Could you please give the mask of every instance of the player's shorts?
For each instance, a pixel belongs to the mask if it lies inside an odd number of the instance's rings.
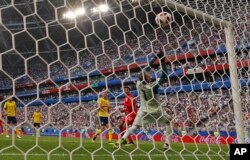
[[[34,123],[34,127],[39,128],[40,128],[40,123]]]
[[[3,124],[2,120],[0,118],[0,126],[4,125]]]
[[[99,122],[101,126],[107,126],[108,123],[109,125],[109,118],[107,117],[99,117]]]
[[[167,114],[160,112],[150,113],[150,114],[146,112],[142,111],[138,111],[137,115],[134,121],[133,125],[138,126],[142,126],[143,128],[150,124],[155,123],[159,128],[159,126],[163,126],[169,123],[170,123],[171,119],[171,116]]]
[[[17,123],[16,117],[8,116],[7,117],[7,123],[10,124],[10,123],[15,124]]]
[[[126,124],[127,125],[132,125],[136,117],[136,113],[132,113],[122,118],[122,122]]]

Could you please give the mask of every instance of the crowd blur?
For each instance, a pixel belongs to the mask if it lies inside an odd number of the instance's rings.
[[[64,78],[69,79],[76,76],[85,76],[85,78],[71,80],[70,84],[90,84],[90,90],[79,91],[81,96],[86,96],[97,95],[100,90],[95,89],[95,84],[109,80],[118,79],[125,80],[129,77],[138,77],[139,71],[122,72],[106,76],[104,75],[90,77],[88,74],[96,70],[111,69],[120,66],[127,66],[133,63],[141,63],[150,57],[149,55],[157,52],[164,46],[167,56],[176,55],[188,52],[198,55],[198,52],[210,49],[215,49],[225,46],[225,39],[224,30],[218,26],[212,26],[209,24],[201,23],[196,19],[183,25],[173,22],[170,28],[165,30],[160,29],[152,30],[146,27],[144,36],[136,37],[134,33],[128,31],[125,35],[126,43],[118,46],[119,42],[107,41],[93,48],[89,48],[81,51],[78,56],[69,56],[66,54],[61,56],[59,61],[48,65],[37,64],[35,60],[27,67],[29,76],[24,76],[14,81],[4,75],[0,80],[0,88],[10,87],[13,85],[27,84],[35,82],[40,82],[47,79],[53,79]],[[192,131],[197,129],[210,131],[211,130],[228,130],[235,127],[235,123],[234,114],[232,106],[231,94],[229,89],[223,90],[220,89],[216,91],[189,92],[178,92],[173,94],[161,95],[161,99],[163,110],[171,114],[173,118],[172,123],[177,130],[183,130]],[[43,127],[47,128],[64,129],[69,128],[77,130],[86,127],[95,128],[98,123],[96,115],[98,109],[96,101],[90,101],[90,102],[72,103],[65,104],[59,103],[49,106],[44,105],[34,106],[19,107],[17,113],[18,123],[27,122],[23,125],[30,125],[33,112],[38,107],[41,111],[43,115]],[[198,57],[177,61],[168,64],[168,74],[180,69],[185,70],[194,68],[227,63],[227,54],[218,54],[210,56]],[[56,88],[61,85],[67,85],[68,81],[60,84],[53,83],[46,85],[41,85],[37,88],[33,87],[21,88],[16,90],[15,94],[21,95],[37,91],[42,92],[51,89]],[[250,30],[245,30],[244,28],[248,28],[250,24],[245,24],[245,26],[238,25],[236,31],[241,33],[244,40],[240,37],[236,37],[238,47],[241,48],[250,44]],[[245,126],[250,127],[250,111],[248,106],[250,97],[249,90],[245,90],[242,94],[243,102],[243,109]],[[112,106],[111,117],[113,125],[117,127],[121,114],[118,109],[121,102],[113,101]],[[211,73],[210,80],[203,76],[203,82],[229,79],[228,72],[223,71],[219,73]],[[77,96],[78,92],[69,92],[65,93],[38,97],[42,100],[52,98],[64,98]],[[190,83],[191,79],[183,77],[179,78],[170,78],[166,85],[181,85]],[[248,51],[243,50],[237,54],[237,60],[245,60],[250,58]],[[121,87],[111,86],[109,89],[113,94],[122,92]],[[242,70],[241,78],[249,78],[249,70]],[[37,97],[23,97],[23,102],[32,102]],[[20,75],[21,70],[17,69],[10,71],[13,76]],[[0,92],[3,96],[12,94],[12,90],[5,90]],[[157,125],[153,124],[147,129],[155,129]],[[159,67],[155,72],[161,71]],[[239,32],[243,29],[245,32]],[[27,115],[28,121],[25,120]],[[135,89],[133,85],[131,89]]]
[[[110,40],[100,44],[93,48],[87,48],[79,53],[79,60],[76,55],[68,56],[68,54],[62,54],[60,58],[62,61],[56,61],[47,68],[47,64],[36,63],[36,59],[29,61],[28,70],[29,76],[25,76],[16,80],[15,84],[32,83],[31,77],[37,82],[50,78],[53,79],[65,77],[66,78],[73,77],[79,75],[85,75],[96,70],[108,69],[120,66],[125,66],[132,63],[138,63],[144,57],[144,62],[147,55],[157,52],[160,48],[164,47],[167,55],[176,55],[190,51],[195,54],[203,50],[214,49],[225,46],[225,39],[224,30],[219,26],[215,26],[205,23],[201,23],[197,20],[185,22],[185,26],[180,26],[180,24],[173,22],[170,27],[164,31],[161,29],[152,30],[151,28],[145,28],[145,36],[136,37],[133,32],[127,32],[125,35],[126,43],[119,46],[119,42],[114,43],[114,42]],[[246,24],[237,25],[236,34],[237,32],[237,47],[242,48],[250,43],[250,31],[246,29],[250,27],[250,26],[247,22]],[[224,56],[209,58],[200,59],[198,64],[197,61],[186,62],[189,67],[206,65],[227,61],[227,57],[225,54]],[[16,78],[18,74],[22,76],[23,70],[9,67],[5,69],[11,76]],[[4,75],[0,80],[0,87],[4,87],[13,85],[11,80]],[[241,54],[238,58],[240,59],[249,58],[249,54]],[[173,71],[177,66],[171,66]],[[193,30],[189,31],[191,27]]]
[[[172,122],[175,131],[181,131],[185,130],[192,135],[196,131],[205,131],[209,132],[216,131],[230,131],[235,129],[235,120],[233,106],[231,96],[232,93],[228,90],[218,90],[216,91],[209,91],[188,93],[184,92],[166,95],[161,95],[160,98],[161,104],[163,111],[169,114],[173,117]],[[32,114],[38,107],[43,115],[42,126],[43,129],[49,128],[58,129],[71,129],[77,131],[86,128],[95,129],[99,125],[97,117],[98,106],[96,101],[88,101],[90,102],[72,103],[65,104],[61,103],[48,106],[44,105],[36,106],[18,107],[17,114],[18,123],[23,123],[23,127],[32,127]],[[244,126],[250,130],[250,114],[249,103],[250,93],[248,89],[242,91],[242,101],[244,117]],[[114,128],[117,128],[120,119],[123,115],[120,111],[122,100],[115,101],[111,99],[111,113],[110,117]],[[148,130],[157,130],[156,124],[153,123],[145,128]],[[138,108],[140,99],[136,98]],[[26,115],[27,117],[27,121],[25,121]]]

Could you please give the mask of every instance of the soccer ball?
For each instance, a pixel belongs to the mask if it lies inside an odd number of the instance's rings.
[[[160,12],[155,18],[155,20],[156,24],[163,28],[170,25],[171,21],[172,21],[172,17],[170,13],[166,12]]]

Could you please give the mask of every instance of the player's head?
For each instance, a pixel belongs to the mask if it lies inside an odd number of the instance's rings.
[[[130,94],[130,90],[131,90],[129,86],[124,86],[124,92],[126,95]]]
[[[148,72],[141,72],[139,76],[139,80],[142,81],[149,83],[151,82],[151,80],[150,73]]]
[[[107,90],[103,90],[101,93],[101,95],[103,98],[107,98],[108,96],[108,91]]]
[[[40,109],[38,108],[34,111],[39,112],[40,112]]]
[[[13,101],[13,97],[12,96],[8,98],[8,101],[11,101],[9,102]]]

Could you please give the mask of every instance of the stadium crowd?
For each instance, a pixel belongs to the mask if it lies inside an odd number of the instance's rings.
[[[177,134],[179,131],[186,130],[188,134],[195,133],[192,131],[206,131],[210,132],[215,131],[229,131],[234,128],[235,124],[232,102],[230,96],[231,94],[229,90],[218,90],[216,91],[208,91],[192,93],[178,93],[166,95],[167,96],[161,95],[160,99],[162,103],[162,107],[164,111],[172,115],[173,118],[172,123]],[[84,128],[88,128],[93,130],[98,127],[97,111],[98,109],[96,101],[90,101],[88,102],[62,104],[64,103],[48,106],[44,105],[38,106],[27,106],[27,115],[28,121],[25,121],[25,107],[18,107],[17,115],[18,123],[23,123],[23,127],[32,127],[32,114],[38,107],[43,115],[42,126],[43,129],[51,128],[60,130],[61,129],[69,129],[79,131]],[[117,129],[118,124],[122,114],[119,110],[122,102],[121,99],[118,103],[111,99],[111,104],[112,108],[111,113],[111,120],[114,128]],[[245,126],[250,127],[250,111],[247,103],[250,97],[250,94],[249,90],[245,90],[242,94],[243,100],[243,109]],[[148,126],[147,130],[155,130],[157,125],[153,124]],[[137,98],[137,104],[139,107],[139,102]]]
[[[84,50],[79,53],[79,62],[80,66],[76,66],[76,56],[69,56],[66,54],[62,55],[60,59],[64,61],[59,61],[50,65],[50,78],[68,77],[68,68],[72,68],[70,70],[71,76],[78,75],[86,75],[86,72],[91,72],[97,69],[100,70],[129,64],[133,62],[136,62],[147,55],[156,52],[163,44],[168,55],[174,55],[191,51],[195,53],[202,50],[212,49],[224,46],[224,34],[222,30],[215,26],[211,29],[208,24],[202,24],[198,21],[194,19],[193,23],[186,23],[186,27],[181,27],[176,23],[172,23],[171,32],[167,30],[165,31],[158,29],[155,32],[149,29],[145,31],[147,34],[138,38],[131,32],[126,33],[126,44],[119,46],[112,41],[105,42],[103,47],[100,43],[95,47]],[[48,78],[48,71],[33,61],[28,68],[28,73],[35,81],[40,82],[40,81]],[[12,86],[10,79],[5,77],[0,80],[0,86]],[[16,83],[30,83],[32,82],[28,77],[18,79]],[[21,70],[14,70],[10,68],[12,71],[5,71],[15,77],[20,74]],[[194,29],[190,34],[190,28],[194,28]]]
[[[216,55],[218,56],[196,59],[190,59],[187,61],[181,61],[183,62],[178,61],[173,63],[168,64],[168,72],[169,74],[179,69],[188,69],[201,67],[212,66],[227,63],[227,58],[223,55]],[[73,80],[71,80],[72,85],[81,84],[88,84],[88,82],[93,86],[98,83],[100,82],[104,82],[107,80],[111,80],[118,79],[125,80],[129,77],[138,77],[139,71],[137,70],[138,71],[133,71],[129,73],[128,72],[128,71],[123,72],[119,72],[115,74],[109,75],[105,80],[105,76],[102,75],[90,77],[89,78],[85,77]],[[24,87],[17,90],[16,89],[16,94],[21,95],[36,92],[37,88],[31,87],[26,88]],[[183,84],[189,84],[190,82],[191,81],[187,80],[182,79],[182,81],[176,80],[176,78],[170,78],[170,84],[178,85]],[[42,92],[46,90],[55,88],[58,86],[51,84],[45,84],[47,85],[42,85],[39,87],[39,91]],[[214,79],[212,80],[218,80],[218,79],[223,80],[224,78],[224,80],[228,79],[228,73],[224,71],[220,74],[224,76],[213,75]],[[243,52],[237,55],[238,59],[243,60],[241,61],[249,59],[249,55],[247,55],[247,54]],[[59,86],[65,85],[66,86],[70,84],[68,81],[64,81],[66,82],[61,82],[56,84]],[[5,95],[10,95],[12,91],[11,90],[7,90],[2,93],[3,97]],[[242,73],[242,78],[246,78],[248,73],[246,72]],[[155,71],[156,73],[160,70],[159,66]],[[58,66],[58,71],[62,69]],[[221,79],[221,77],[225,77],[223,78]],[[87,94],[89,93],[84,93]]]
[[[175,22],[172,24],[171,31],[158,29],[154,32],[147,30],[145,35],[138,38],[130,31],[126,36],[126,44],[118,46],[112,41],[106,41],[103,46],[97,44],[97,47],[84,50],[79,53],[79,62],[80,66],[76,65],[76,56],[69,56],[65,55],[60,58],[64,61],[56,62],[50,65],[50,73],[35,63],[35,60],[28,68],[28,72],[35,81],[40,82],[48,78],[55,79],[68,77],[68,72],[70,72],[71,77],[80,75],[85,76],[89,73],[95,70],[109,69],[115,67],[128,65],[135,62],[142,63],[141,59],[145,60],[146,56],[156,52],[163,44],[168,55],[175,55],[188,52],[197,53],[203,50],[220,48],[224,46],[224,33],[221,28],[213,26],[212,28],[208,25],[195,20],[181,27]],[[209,91],[171,94],[161,97],[163,109],[174,117],[173,121],[174,125],[177,130],[191,130],[196,127],[202,130],[227,130],[234,127],[234,121],[232,105],[230,97],[231,93],[227,90]],[[73,103],[63,104],[61,103],[48,107],[44,105],[38,106],[43,114],[43,125],[58,129],[71,128],[77,130],[86,127],[95,128],[97,123],[96,115],[97,105],[94,100],[89,102]],[[220,54],[212,57],[196,58],[186,61],[179,61],[168,64],[168,72],[180,69],[186,69],[227,63],[227,58],[226,54]],[[74,84],[84,84],[86,83],[93,84],[106,81],[105,76],[99,76],[79,79],[70,81]],[[137,77],[139,72],[123,72],[107,76],[108,80],[119,78],[125,80],[128,76],[133,77]],[[0,87],[3,88],[13,86],[11,79],[5,77],[0,79]],[[19,106],[17,116],[19,123],[24,122],[25,118],[25,108]],[[249,103],[244,103],[245,123],[245,125],[250,126],[249,107],[245,106]],[[36,91],[38,89],[30,87],[16,90],[16,94],[24,94]],[[16,84],[33,83],[27,75],[15,82]],[[31,116],[36,107],[32,106],[27,106],[27,115],[30,123],[25,125],[31,124]],[[180,85],[191,82],[183,80],[170,79],[170,84]],[[243,52],[238,55],[238,60],[250,59],[249,54]],[[58,87],[54,84],[50,85],[42,85],[39,89],[41,91]],[[119,121],[120,114],[113,114],[112,121],[115,127]],[[250,99],[248,90],[242,95],[243,102],[247,102]],[[58,94],[41,97],[40,100],[51,98],[59,98]],[[114,93],[121,91],[120,87],[115,86],[109,89]],[[77,94],[69,92],[61,96],[62,98],[75,96]],[[80,92],[83,96],[96,94],[92,90],[89,92]],[[118,104],[113,104],[113,108],[112,113],[119,112],[117,108]],[[24,100],[28,102],[34,100],[34,97],[25,97]],[[13,91],[1,91],[3,95],[10,95]],[[242,42],[238,38],[238,45],[243,45],[250,41]],[[16,70],[12,75],[20,75],[19,70]],[[154,129],[156,125],[152,125],[149,129]],[[194,28],[191,32],[190,33],[190,28]],[[225,71],[222,76],[227,74]],[[248,30],[246,34],[250,35]],[[62,81],[62,85],[66,84]]]

